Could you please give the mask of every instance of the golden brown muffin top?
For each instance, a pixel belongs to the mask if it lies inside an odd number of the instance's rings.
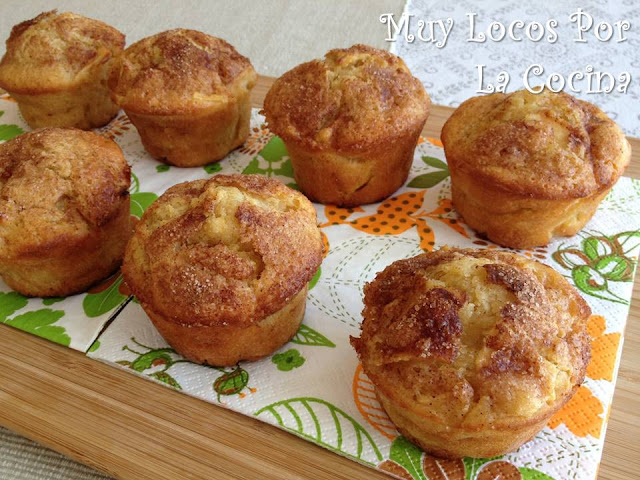
[[[281,309],[309,282],[321,263],[322,244],[314,207],[303,195],[279,182],[259,175],[215,175],[210,179],[182,183],[170,188],[146,210],[127,249],[123,269],[126,281],[141,302],[170,321],[190,325],[250,325]]]
[[[122,206],[122,198],[127,196],[130,183],[130,168],[116,143],[95,133],[69,128],[45,128],[26,133],[0,145],[0,257],[11,258],[46,255],[59,247],[63,248],[74,242],[80,241],[117,215]]]
[[[470,249],[442,249],[393,263],[365,287],[362,336],[351,339],[366,372],[383,392],[408,408],[428,416],[436,416],[449,425],[479,425],[516,418],[531,418],[565,399],[583,379],[590,356],[590,345],[585,326],[591,309],[562,276],[549,267],[512,253]]]
[[[429,113],[430,99],[421,82],[412,75],[402,59],[388,52],[364,45],[356,45],[346,49],[337,49],[329,51],[323,60],[315,60],[302,64],[287,72],[275,81],[265,98],[264,111],[270,129],[285,140],[301,144],[311,149],[322,150],[329,149],[345,153],[356,153],[362,150],[369,149],[415,130],[416,126],[422,127]]]
[[[256,74],[249,60],[237,52],[233,46],[221,39],[194,30],[174,29],[145,38],[128,47],[112,72],[109,83],[114,101],[127,110],[142,114],[166,115],[188,113],[194,109],[215,107],[233,100],[237,89],[246,90],[252,87],[256,79]]]
[[[514,194],[546,199],[582,198],[604,190],[614,184],[623,172],[630,160],[630,147],[620,128],[595,105],[575,98],[565,93],[554,93],[546,89],[538,94],[523,90],[508,94],[499,93],[471,98],[460,105],[446,123],[442,131],[442,139],[450,168],[465,172],[482,182]]]
[[[102,64],[121,53],[125,43],[125,36],[114,28],[102,22],[67,12],[59,14],[54,10],[43,13],[32,19],[14,26],[6,43],[6,52],[0,63],[0,86],[11,92],[22,93],[35,93],[54,92],[74,85],[81,82],[89,75],[93,68]]]

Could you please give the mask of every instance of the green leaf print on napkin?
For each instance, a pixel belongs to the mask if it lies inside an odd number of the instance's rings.
[[[305,359],[300,353],[297,349],[289,349],[289,350],[274,355],[271,359],[272,363],[274,363],[280,371],[290,371],[301,366],[305,363]]]
[[[437,158],[423,155],[422,160],[426,164],[439,170],[438,171],[416,176],[408,185],[408,187],[415,188],[429,188],[433,187],[447,178],[450,174],[447,164]]]
[[[168,370],[174,363],[173,359],[170,354],[175,354],[174,350],[170,348],[153,349],[147,352],[143,353],[135,351],[129,348],[126,349],[140,355],[136,359],[129,364],[130,368],[138,372],[143,372],[154,367],[162,367],[164,371]]]
[[[503,457],[487,458],[469,458],[448,460],[431,456],[425,453],[403,436],[395,437],[390,449],[389,459],[378,465],[378,469],[385,471],[401,478],[411,478],[415,480],[433,480],[437,479],[460,480],[553,480],[553,478],[537,470],[529,468],[519,468],[511,462],[500,459]]]
[[[165,383],[177,390],[181,390],[182,388],[178,382],[170,375],[164,371],[158,371],[160,372],[155,372],[149,375],[151,377],[163,383]]]
[[[131,194],[131,214],[139,218],[141,217],[148,206],[152,204],[158,197],[155,193],[149,192],[141,192],[137,193]]]
[[[96,293],[88,293],[83,300],[83,309],[86,315],[91,318],[98,317],[110,311],[127,299],[127,296],[120,292],[120,287],[123,281],[122,275],[118,275],[116,279],[105,289]]]
[[[322,346],[334,348],[336,345],[332,342],[326,337],[310,327],[304,324],[301,324],[299,329],[294,337],[289,342],[301,345],[314,346]]]
[[[237,395],[241,398],[245,398],[244,390],[248,389],[250,393],[255,393],[256,389],[248,386],[249,378],[249,373],[237,364],[236,366],[229,369],[226,367],[210,367],[222,372],[221,376],[217,377],[213,384],[213,389],[217,394],[217,398],[218,402],[221,402],[221,396],[226,396]]]
[[[25,132],[18,125],[10,124],[0,124],[0,141],[7,141]],[[4,111],[0,111],[0,117],[4,115]]]
[[[120,365],[131,369],[161,382],[178,390],[183,389],[180,385],[167,371],[177,363],[183,363],[189,361],[179,357],[175,360],[173,356],[178,356],[174,350],[168,347],[152,348],[137,341],[135,337],[131,337],[131,341],[138,347],[130,347],[127,345],[122,346],[122,351],[127,351],[136,355],[135,360],[119,360],[115,362]],[[146,351],[136,350],[135,348],[140,348]],[[149,373],[145,372],[156,369]]]
[[[204,166],[203,168],[207,174],[213,174],[222,170],[222,167],[219,162],[215,162]]]
[[[310,290],[314,288],[319,280],[322,274],[322,270],[320,266],[310,281],[308,289]]]
[[[628,231],[609,236],[604,234],[596,233],[584,238],[579,246],[561,246],[551,257],[564,268],[571,270],[571,277],[576,287],[587,295],[617,303],[628,305],[628,301],[612,291],[610,282],[632,282],[636,260],[629,255],[640,245],[640,231]]]
[[[170,170],[170,165],[163,164],[162,165],[158,165],[156,166],[156,170],[159,174],[160,173],[166,172]]]
[[[365,451],[365,446],[369,446],[379,462],[383,458],[377,446],[369,433],[354,419],[341,409],[322,399],[309,397],[299,397],[273,403],[258,410],[254,415],[262,418],[271,416],[279,426],[289,431],[329,449],[370,465],[376,465],[364,457]],[[344,445],[344,438],[356,438],[355,453],[347,450],[348,446]],[[322,420],[330,419],[333,424],[323,433]],[[303,422],[302,416],[311,418],[312,422]]]
[[[70,342],[70,338],[67,334],[65,328],[60,326],[53,326],[54,323],[64,316],[65,312],[60,310],[43,309],[24,313],[11,318],[7,318],[17,311],[27,306],[28,302],[26,297],[16,292],[0,292],[0,322],[30,333],[47,339],[65,346],[69,346]]]
[[[465,457],[463,461],[465,468],[465,480],[475,480],[479,472],[484,465],[493,460],[501,458],[502,457],[496,457],[492,459],[482,458],[475,458]]]
[[[42,301],[43,305],[49,306],[59,302],[63,301],[68,297],[49,297],[47,298],[43,298],[43,300]]]
[[[293,178],[293,168],[286,149],[282,140],[278,137],[273,137],[260,152],[247,166],[242,173],[245,174],[261,174],[269,177],[276,175]],[[260,160],[267,161],[266,166],[260,166],[264,163]]]
[[[6,141],[11,139],[23,133],[23,130],[19,126],[11,124],[0,124],[0,141]]]
[[[413,479],[418,480],[429,480],[424,474],[422,466],[422,459],[423,451],[402,436],[398,436],[392,443],[390,451],[389,459],[395,462],[406,469]]]
[[[132,172],[131,175],[130,202],[131,200],[131,214],[136,217],[140,218],[148,206],[152,204],[158,197],[154,192],[139,192],[140,184],[138,177]]]
[[[421,158],[424,163],[435,168],[448,171],[448,167],[446,163],[439,159],[434,157],[428,156],[422,156]]]
[[[25,307],[27,305],[28,301],[26,297],[16,292],[0,292],[0,321],[5,322],[7,318],[18,310]]]
[[[51,325],[64,316],[65,312],[60,310],[43,309],[24,313],[13,318],[5,320],[4,323],[29,333],[45,338],[54,342],[65,346],[69,346],[71,340],[64,327]]]
[[[519,470],[522,476],[522,480],[555,480],[554,478],[539,471],[534,469],[521,467]]]

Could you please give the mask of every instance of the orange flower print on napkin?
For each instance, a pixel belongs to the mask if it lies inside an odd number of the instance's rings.
[[[352,391],[355,404],[361,414],[370,425],[389,440],[394,440],[398,435],[398,431],[380,404],[375,393],[374,385],[369,379],[364,372],[362,366],[358,363],[354,376],[352,386]]]
[[[591,344],[592,350],[592,358],[587,370],[587,376],[595,380],[603,380],[612,381],[614,372],[617,354],[621,337],[621,333],[613,333],[605,334],[606,324],[605,318],[599,315],[592,315],[589,320],[587,326],[587,330],[592,340]]]
[[[323,245],[323,249],[322,254],[323,258],[325,258],[329,251],[330,247],[329,241],[327,236],[326,235],[323,231],[320,231]]]
[[[443,148],[443,144],[442,144],[441,140],[435,138],[429,137],[425,137],[421,135],[418,140],[417,145],[422,145],[425,141],[430,143],[438,147]]]
[[[426,478],[429,480],[465,480],[465,475],[464,465],[461,459],[448,460],[434,457],[424,454],[422,465],[417,478]],[[386,472],[402,480],[415,480],[415,478],[406,468],[391,460],[387,460],[378,465],[378,469]],[[511,477],[504,477],[507,480],[511,480]],[[502,480],[503,477],[499,477]]]
[[[438,147],[443,148],[443,144],[441,141],[441,140],[435,138],[427,137],[426,140],[430,143]]]
[[[583,385],[579,389],[573,398],[560,410],[553,416],[549,423],[549,427],[554,428],[563,423],[576,435],[582,437],[589,435],[599,439],[603,422],[602,414],[604,409],[599,399],[595,397],[589,389]],[[606,319],[599,315],[593,315],[588,319],[587,330],[591,338],[592,356],[586,372],[587,376],[595,380],[603,380],[612,381],[621,334],[617,333],[605,334],[606,326]]]
[[[398,235],[412,228],[416,227],[420,240],[420,246],[423,250],[432,251],[435,244],[435,236],[433,230],[426,221],[430,218],[442,222],[462,235],[468,238],[466,231],[459,223],[453,212],[450,199],[446,198],[438,200],[438,207],[431,211],[424,209],[423,205],[425,190],[414,192],[408,192],[393,196],[383,202],[379,205],[375,214],[352,218],[353,213],[365,212],[362,208],[342,208],[329,205],[325,207],[325,215],[329,221],[320,227],[343,224],[372,235]]]
[[[582,385],[571,400],[552,417],[548,424],[549,428],[555,428],[564,423],[570,431],[579,437],[585,437],[589,435],[599,439],[602,428],[603,420],[601,416],[604,411],[603,407],[599,399],[593,395],[591,391],[586,386]]]
[[[452,460],[436,458],[425,453],[403,436],[398,436],[393,441],[390,449],[389,458],[377,466],[378,469],[384,471],[404,480],[465,480],[465,466],[462,459],[452,459]]]
[[[421,135],[418,140],[417,145],[422,145],[425,141],[430,143],[438,147],[443,148],[443,144],[442,144],[441,140],[435,138],[429,137],[425,137]]]
[[[244,144],[240,147],[239,151],[246,154],[253,156],[257,155],[269,142],[274,136],[268,129],[265,123],[262,123],[257,126],[253,126],[251,129],[248,137]]]
[[[131,122],[127,115],[121,112],[116,118],[112,120],[106,125],[98,129],[98,133],[99,133],[109,139],[115,141],[118,136],[121,136],[131,129]]]

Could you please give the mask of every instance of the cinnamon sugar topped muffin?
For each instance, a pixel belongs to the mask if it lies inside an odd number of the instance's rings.
[[[429,98],[420,82],[412,76],[402,59],[388,52],[364,45],[356,45],[346,49],[330,50],[323,60],[316,60],[302,64],[280,77],[265,99],[265,110],[270,127],[285,141],[292,140],[312,149],[330,148],[344,152],[354,153],[378,145],[390,135],[402,135],[416,126],[423,124],[429,109]]]
[[[323,60],[315,60],[298,66],[283,75],[273,84],[264,101],[264,112],[270,129],[284,140],[292,159],[296,181],[307,196],[320,202],[353,205],[377,201],[391,194],[406,180],[414,149],[429,112],[430,100],[420,81],[414,77],[401,59],[393,54],[364,45],[356,45],[350,48],[330,50]]]
[[[215,175],[210,179],[181,183],[169,189],[145,212],[127,249],[123,269],[125,280],[165,339],[180,353],[193,361],[218,365],[232,365],[243,359],[255,359],[272,353],[295,334],[304,314],[307,286],[321,262],[322,245],[314,208],[304,196],[281,183],[260,175]]]
[[[514,450],[534,436],[555,412],[569,400],[583,380],[590,357],[590,345],[585,326],[591,311],[586,303],[563,277],[548,266],[511,253],[470,249],[444,249],[393,263],[366,286],[361,338],[352,338],[352,342],[384,408],[401,432],[428,452],[447,457],[492,457]]]
[[[130,169],[120,149],[114,142],[94,133],[74,129],[48,128],[24,134],[0,146],[0,275],[11,288],[30,296],[63,296],[81,291],[112,273],[120,266],[126,244],[131,234],[129,187],[130,183]]]
[[[250,92],[256,80],[256,74],[249,60],[240,54],[226,41],[195,30],[175,29],[140,40],[126,49],[109,81],[114,100],[125,110],[141,135],[143,143],[151,155],[178,166],[191,166],[202,165],[222,158],[232,149],[242,144],[248,135],[250,114]]]
[[[48,126],[73,127],[88,129],[104,125],[117,113],[118,107],[111,101],[106,84],[114,59],[123,51],[125,40],[124,35],[114,28],[102,22],[68,12],[60,13],[54,10],[14,26],[6,43],[6,52],[0,63],[0,86],[6,90],[17,100],[22,114],[32,128]]]
[[[620,128],[596,106],[563,93],[555,93],[545,90],[537,94],[523,90],[508,94],[499,93],[469,99],[458,108],[443,127],[442,138],[451,174],[453,203],[469,225],[499,244],[516,248],[525,248],[547,244],[554,236],[569,236],[579,231],[594,213],[598,205],[622,174],[630,160],[630,146]]]

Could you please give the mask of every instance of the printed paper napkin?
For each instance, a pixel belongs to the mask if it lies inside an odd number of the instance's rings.
[[[165,343],[134,299],[128,304],[95,343],[88,355],[165,384],[185,393],[263,420],[354,460],[402,478],[419,480],[454,479],[594,479],[600,458],[631,295],[635,265],[640,244],[640,182],[626,178],[620,180],[592,220],[579,235],[520,253],[547,263],[562,273],[578,288],[593,310],[589,325],[594,355],[586,380],[571,402],[556,414],[544,430],[515,453],[492,459],[439,460],[427,455],[399,435],[378,402],[347,338],[358,334],[362,307],[362,288],[375,274],[396,260],[444,246],[499,248],[475,236],[451,208],[449,172],[439,140],[424,139],[417,148],[409,182],[392,197],[378,204],[350,209],[316,205],[320,224],[328,250],[321,269],[312,282],[304,322],[294,339],[268,358],[227,368],[199,366],[184,360]],[[251,137],[244,147],[217,164],[198,169],[179,169],[153,161],[144,151],[136,133],[123,115],[103,131],[122,146],[135,174],[133,191],[134,213],[138,214],[170,185],[220,172],[259,173],[294,186],[291,164],[282,142],[265,128],[262,117],[253,112]]]

